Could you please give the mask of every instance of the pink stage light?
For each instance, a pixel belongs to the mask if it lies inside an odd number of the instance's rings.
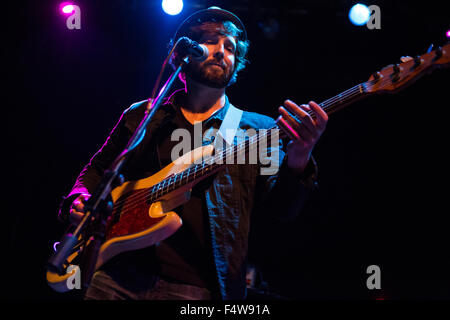
[[[447,38],[450,38],[450,30],[447,30],[446,34]]]
[[[68,14],[73,13],[73,12],[75,9],[73,5],[69,3],[65,3],[61,4],[61,10],[64,14]]]

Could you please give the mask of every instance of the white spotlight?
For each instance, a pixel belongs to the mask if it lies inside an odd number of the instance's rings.
[[[365,5],[361,4],[357,3],[359,4],[356,4],[350,9],[349,14],[349,18],[352,23],[359,26],[366,24],[370,17],[370,12],[369,8]]]
[[[180,13],[182,11],[183,7],[183,1],[181,0],[163,0],[162,3],[162,7],[165,13],[169,14],[170,15],[176,15]]]

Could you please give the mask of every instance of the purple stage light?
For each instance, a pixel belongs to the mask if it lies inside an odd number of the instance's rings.
[[[63,2],[60,6],[62,13],[66,14],[70,14],[74,12],[75,8],[74,8],[73,4],[66,2],[64,4]]]

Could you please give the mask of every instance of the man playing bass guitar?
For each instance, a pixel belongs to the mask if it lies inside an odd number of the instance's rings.
[[[181,217],[182,225],[170,236],[152,245],[111,255],[95,272],[84,299],[246,299],[245,281],[250,221],[264,215],[283,220],[291,219],[299,213],[309,193],[316,184],[317,168],[311,153],[327,124],[328,116],[317,103],[299,105],[287,99],[279,109],[280,117],[277,122],[267,116],[238,109],[231,105],[225,92],[227,87],[235,83],[239,72],[245,67],[249,43],[244,25],[235,14],[215,7],[194,12],[180,25],[173,39],[174,43],[184,35],[208,48],[208,57],[202,62],[192,59],[183,69],[180,78],[185,84],[184,89],[175,91],[156,113],[143,140],[133,153],[122,172],[126,181],[136,181],[154,175],[174,161],[174,149],[179,143],[174,137],[174,132],[186,132],[192,137],[189,142],[193,150],[199,135],[203,145],[214,140],[215,136],[206,134],[213,128],[218,132],[226,118],[239,131],[272,129],[278,126],[288,135],[288,139],[277,139],[276,147],[272,145],[270,155],[277,155],[275,170],[269,174],[262,172],[260,163],[232,163],[197,181],[194,176],[187,190],[190,197],[172,209]],[[61,219],[77,224],[83,215],[83,204],[96,187],[103,173],[125,147],[146,111],[147,100],[134,104],[125,111],[105,143],[81,172],[73,188],[65,200],[60,213]],[[193,172],[185,173],[169,182],[181,182]],[[171,62],[176,66],[178,57],[176,51]],[[141,220],[135,220],[129,227],[134,228]],[[236,136],[228,142],[231,146]]]

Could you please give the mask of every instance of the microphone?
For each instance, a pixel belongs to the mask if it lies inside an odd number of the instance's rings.
[[[186,37],[182,37],[178,40],[178,44],[176,50],[176,51],[182,55],[189,55],[194,59],[200,62],[201,62],[207,59],[209,55],[209,52],[206,46],[199,43]]]

